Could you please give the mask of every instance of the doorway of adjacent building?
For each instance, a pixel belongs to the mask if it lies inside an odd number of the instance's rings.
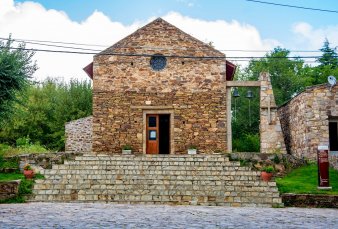
[[[170,114],[147,114],[146,119],[147,119],[146,126],[146,153],[149,154],[169,154],[170,150]]]
[[[333,151],[338,152],[338,120],[331,120],[329,123],[329,139],[330,149],[331,153]]]

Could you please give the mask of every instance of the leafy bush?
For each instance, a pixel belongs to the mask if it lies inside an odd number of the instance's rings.
[[[262,170],[263,171],[267,173],[273,173],[275,171],[273,167],[271,166],[266,166],[268,167],[263,167]]]
[[[22,179],[19,187],[19,195],[32,194],[32,189],[34,184],[34,180]]]
[[[260,139],[258,134],[247,134],[242,138],[233,140],[233,147],[234,151],[241,152],[260,152]]]
[[[277,154],[276,154],[273,159],[273,161],[275,164],[279,164],[281,161]]]
[[[36,144],[30,144],[32,145],[28,145],[17,147],[17,148],[9,146],[2,149],[0,149],[0,155],[4,156],[5,157],[15,156],[17,155],[35,153],[45,153],[49,152],[47,149],[40,145]]]
[[[13,169],[19,170],[19,158],[17,157],[8,158],[4,159],[4,158],[0,153],[0,170]]]
[[[196,149],[198,148],[194,145],[191,145],[187,148],[189,149],[193,149],[191,150]]]
[[[30,139],[27,135],[27,137],[22,137],[17,139],[16,142],[16,146],[19,147],[29,146],[30,144]]]
[[[129,145],[125,145],[121,148],[124,150],[132,150],[132,147]]]

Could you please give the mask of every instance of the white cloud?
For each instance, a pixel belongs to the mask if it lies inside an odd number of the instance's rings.
[[[319,28],[315,29],[309,24],[305,22],[299,22],[294,25],[292,29],[293,33],[295,34],[295,38],[294,42],[296,46],[300,46],[310,50],[317,50],[322,46],[325,39],[326,37],[329,41],[331,46],[333,47],[338,46],[338,25],[334,25],[328,26],[324,28]]]
[[[163,17],[163,18],[174,25],[178,26],[179,28],[193,36],[205,42],[212,42],[216,49],[221,50],[270,50],[274,47],[282,44],[278,41],[273,39],[262,39],[258,30],[252,25],[241,23],[235,20],[228,22],[223,20],[209,21],[202,20],[183,16],[174,12],[172,12]],[[253,56],[264,55],[264,53],[249,53],[225,51],[226,56],[230,57],[239,56]]]
[[[7,37],[10,32],[14,39],[18,38],[38,40],[46,40],[105,45],[109,46],[126,36],[155,18],[151,18],[146,21],[137,21],[130,25],[124,25],[118,22],[111,21],[111,19],[99,11],[95,11],[85,20],[79,23],[71,20],[64,11],[48,10],[38,3],[32,2],[16,3],[12,0],[0,0],[0,37]],[[280,44],[277,40],[271,39],[262,39],[259,32],[254,26],[236,21],[229,22],[222,20],[208,21],[186,17],[172,11],[163,17],[163,18],[188,33],[203,41],[207,42],[212,41],[215,47],[220,50],[231,49],[250,49],[269,50]],[[35,55],[39,68],[35,75],[39,79],[43,79],[48,76],[55,77],[63,77],[67,80],[73,78],[87,79],[87,75],[81,69],[93,60],[91,55],[82,55],[38,52]],[[236,52],[226,52],[226,56],[241,56]],[[242,56],[259,55],[256,53],[241,53]],[[37,47],[39,46],[27,44],[27,47]],[[104,47],[91,47],[97,49],[104,49]],[[51,47],[42,47],[48,49]]]

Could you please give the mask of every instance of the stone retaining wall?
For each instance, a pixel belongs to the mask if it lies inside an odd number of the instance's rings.
[[[282,194],[282,200],[285,206],[288,207],[308,207],[327,208],[338,208],[338,195],[323,195],[303,194],[292,194],[286,193],[288,194]]]
[[[0,200],[3,200],[14,197],[18,194],[19,188],[19,187],[21,180],[13,180],[11,181],[0,181]]]
[[[92,116],[88,116],[90,117],[87,117],[76,120],[66,123],[65,128],[65,150],[67,151],[78,152],[88,152],[92,150]]]
[[[79,156],[84,154],[81,152],[54,152],[56,153],[35,154],[27,154],[18,156],[14,156],[19,158],[19,167],[22,172],[23,170],[24,165],[28,163],[28,164],[32,165],[34,169],[38,170],[43,169],[48,169],[52,168],[52,165],[57,164],[63,164],[65,160],[74,160],[76,156]]]
[[[295,168],[297,168],[301,166],[306,165],[306,161],[289,154],[280,154],[282,153],[277,154],[269,153],[271,154],[264,153],[242,152],[234,153],[229,154],[230,160],[235,160],[242,161],[246,165],[250,166],[256,170],[261,170],[263,167],[272,165],[275,169],[275,173],[274,176],[279,177],[284,176],[288,172]]]

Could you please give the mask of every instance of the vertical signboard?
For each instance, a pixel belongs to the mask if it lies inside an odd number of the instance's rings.
[[[318,174],[318,189],[331,189],[331,187],[329,185],[329,150],[328,146],[324,145],[320,145],[322,146],[318,146],[317,154]]]

